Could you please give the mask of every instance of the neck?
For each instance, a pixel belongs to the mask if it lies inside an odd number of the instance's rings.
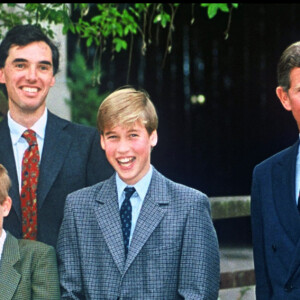
[[[44,112],[45,108],[44,106],[44,108],[38,111],[31,112],[21,111],[17,111],[13,109],[11,109],[9,110],[11,118],[16,122],[21,125],[27,128],[31,128],[42,116]]]

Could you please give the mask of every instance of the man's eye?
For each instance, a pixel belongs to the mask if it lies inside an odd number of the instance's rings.
[[[44,71],[48,71],[50,68],[50,66],[46,65],[41,65],[40,68],[40,70]]]
[[[16,66],[16,68],[20,69],[24,68],[24,64],[20,64],[22,63],[14,65]]]

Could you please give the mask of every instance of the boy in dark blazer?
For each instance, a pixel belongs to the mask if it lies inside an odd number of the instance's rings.
[[[10,179],[4,166],[0,164],[0,299],[3,300],[60,300],[60,292],[56,256],[54,248],[45,244],[39,242],[26,240],[18,240],[2,228],[3,220],[10,212],[12,201],[8,195],[8,191],[10,187]]]
[[[258,300],[275,299],[300,299],[300,218],[299,214],[300,204],[299,196],[300,182],[300,171],[299,138],[294,145],[270,157],[254,168],[251,197],[251,213],[256,283],[256,296]],[[282,53],[277,67],[278,85],[276,92],[284,108],[292,112],[300,132],[300,41],[291,45]]]
[[[20,194],[22,194],[22,160],[24,152],[31,147],[22,135],[27,129],[34,130],[36,134],[39,157],[39,175],[34,177],[37,182],[37,189],[32,201],[37,203],[37,209],[31,213],[37,217],[37,228],[34,239],[56,247],[57,238],[63,215],[63,210],[66,196],[73,191],[96,183],[107,178],[112,174],[112,170],[99,146],[100,142],[99,134],[96,128],[79,125],[60,118],[49,111],[46,106],[46,98],[50,89],[55,83],[55,75],[59,69],[59,52],[57,46],[35,25],[19,25],[9,31],[1,43],[0,48],[0,83],[5,85],[8,97],[9,112],[0,125],[0,162],[6,167],[13,184],[9,194],[12,199],[12,208],[11,212],[4,222],[4,228],[8,230],[17,238],[27,237],[25,231],[23,209],[21,205]],[[30,203],[29,208],[34,206]]]
[[[98,111],[98,124],[101,134],[101,145],[105,152],[108,160],[116,172],[111,178],[88,188],[82,189],[69,195],[66,201],[65,213],[58,241],[59,272],[61,277],[62,299],[157,299],[172,300],[181,299],[214,300],[218,299],[219,281],[219,256],[217,236],[211,220],[209,199],[203,193],[172,181],[160,174],[150,163],[151,151],[158,141],[157,130],[158,120],[154,106],[146,93],[132,88],[124,88],[114,92],[103,101]]]

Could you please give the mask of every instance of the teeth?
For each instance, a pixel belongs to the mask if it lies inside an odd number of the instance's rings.
[[[124,164],[129,163],[134,159],[132,158],[125,158],[117,160],[120,162],[118,163]]]
[[[27,92],[33,93],[38,91],[38,89],[37,88],[23,87],[23,90]]]

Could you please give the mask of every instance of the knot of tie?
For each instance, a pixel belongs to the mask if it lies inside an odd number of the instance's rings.
[[[125,195],[125,199],[130,199],[134,192],[135,192],[135,188],[133,187],[127,187],[124,189]]]
[[[26,129],[22,135],[26,140],[28,142],[29,146],[33,146],[33,145],[37,144],[36,133],[36,132],[30,129]]]

